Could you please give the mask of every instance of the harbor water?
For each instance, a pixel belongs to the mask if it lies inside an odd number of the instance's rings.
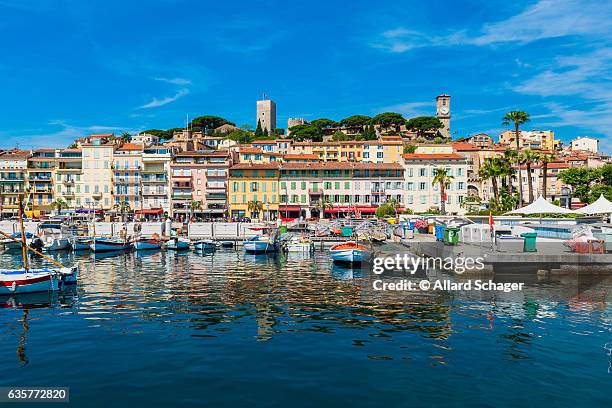
[[[373,291],[368,271],[332,266],[326,252],[317,252],[312,258],[245,254],[239,250],[223,249],[210,253],[152,251],[148,253],[57,255],[65,263],[77,262],[82,267],[78,286],[66,292],[0,298],[0,350],[1,386],[70,387],[70,405],[92,407],[128,406],[137,407],[203,406],[246,407],[362,407],[451,406],[540,407],[609,406],[612,387],[612,279],[600,277],[568,278],[560,282],[508,277],[526,283],[521,293],[465,292],[390,293]],[[4,253],[0,255],[1,267],[19,266],[20,256]]]

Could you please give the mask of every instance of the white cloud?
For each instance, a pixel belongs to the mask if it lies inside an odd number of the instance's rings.
[[[139,107],[139,109],[145,109],[159,107],[166,105],[173,102],[190,93],[189,89],[184,88],[177,91],[175,95],[159,99],[155,98],[149,102]]]
[[[192,83],[191,80],[183,78],[178,77],[174,78],[156,77],[155,76],[154,80],[168,83],[176,85],[189,85]]]
[[[382,32],[377,40],[371,43],[373,47],[396,53],[406,52],[416,48],[438,46],[474,45],[478,46],[493,45],[503,43],[528,43],[543,39],[572,36],[595,36],[610,39],[609,21],[612,17],[612,3],[604,1],[578,0],[555,1],[551,0],[541,0],[520,13],[502,21],[483,25],[477,34],[470,35],[464,30],[455,31],[441,36],[432,36],[404,27],[399,27]]]

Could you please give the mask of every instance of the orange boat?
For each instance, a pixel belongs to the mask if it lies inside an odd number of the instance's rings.
[[[330,251],[330,255],[333,261],[339,262],[352,263],[360,263],[367,260],[370,254],[369,253],[366,246],[353,241],[348,241],[343,243],[337,244],[331,247]]]

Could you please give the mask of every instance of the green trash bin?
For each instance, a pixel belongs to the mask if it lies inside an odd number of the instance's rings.
[[[459,228],[453,227],[449,228],[445,228],[444,233],[444,243],[447,245],[457,245],[459,241]]]
[[[520,236],[524,238],[523,251],[524,252],[537,252],[536,243],[537,232],[527,232],[525,233],[520,234],[522,235]]]
[[[341,230],[341,236],[344,237],[351,237],[353,234],[353,228],[349,226],[343,226]]]
[[[288,229],[286,225],[281,225],[279,228],[279,233],[282,234],[287,233],[287,231]]]

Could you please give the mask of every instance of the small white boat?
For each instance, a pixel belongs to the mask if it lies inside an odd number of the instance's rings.
[[[278,229],[275,228],[263,227],[248,228],[254,231],[262,231],[262,235],[257,235],[250,238],[243,243],[244,251],[251,253],[259,253],[276,252],[278,249],[278,242],[277,237]]]
[[[70,248],[72,237],[68,234],[66,227],[60,224],[54,223],[44,223],[38,226],[38,234],[43,244],[42,251],[47,252],[71,249]]]
[[[78,273],[78,267],[74,266],[69,268],[64,268],[50,269],[46,268],[36,269],[30,269],[0,270],[0,295],[41,292],[56,291],[65,285],[76,284]]]
[[[194,243],[194,249],[197,250],[213,250],[217,249],[220,245],[215,241],[211,240],[200,240],[195,242]]]
[[[289,240],[285,245],[287,252],[292,253],[310,253],[314,252],[314,245],[311,239],[308,237],[293,236]]]
[[[189,239],[185,238],[177,237],[172,237],[166,244],[166,249],[171,250],[184,250],[189,249],[191,242]]]
[[[359,263],[364,262],[368,260],[370,255],[367,250],[366,246],[353,241],[349,241],[335,245],[330,248],[330,255],[333,261],[339,262],[350,263]]]
[[[94,252],[103,252],[120,251],[132,249],[132,244],[125,240],[114,238],[95,238],[91,240],[89,245],[91,250]]]
[[[160,249],[162,245],[162,241],[158,239],[154,239],[140,238],[134,244],[135,249],[138,250],[151,250]]]

